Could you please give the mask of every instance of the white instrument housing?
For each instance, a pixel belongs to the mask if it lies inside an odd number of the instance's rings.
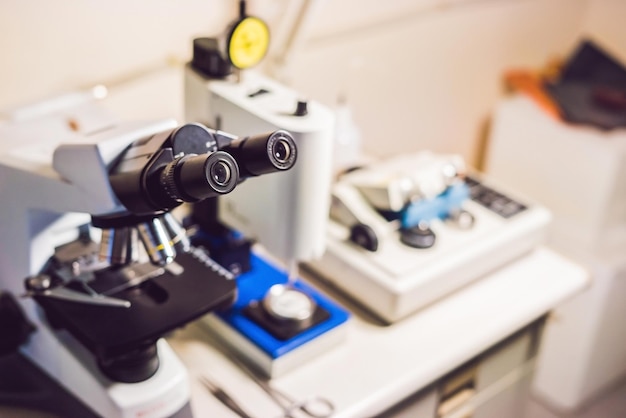
[[[432,303],[531,250],[543,240],[551,215],[546,209],[497,186],[495,190],[524,205],[526,209],[508,218],[504,217],[469,198],[463,205],[463,209],[471,213],[476,219],[471,229],[461,229],[437,218],[429,223],[437,238],[434,247],[423,249],[412,248],[401,242],[397,223],[388,221],[380,215],[350,181],[340,181],[334,187],[334,198],[340,199],[358,219],[372,228],[378,239],[378,249],[370,252],[349,240],[350,229],[344,224],[331,220],[327,232],[327,250],[321,259],[306,264],[322,277],[351,296],[387,323],[395,322]],[[490,186],[493,182],[480,180],[480,184]]]
[[[241,82],[205,78],[188,66],[185,75],[185,120],[203,123],[212,128],[227,131],[241,137],[282,128],[292,134],[298,149],[296,165],[288,171],[270,174],[249,183],[244,182],[231,193],[219,198],[219,215],[222,222],[257,240],[273,255],[284,261],[313,259],[322,255],[325,244],[325,231],[328,215],[332,167],[332,149],[334,117],[329,109],[313,101],[306,101],[306,115],[297,116],[295,112],[301,99],[296,92],[272,80],[253,72],[246,72]]]

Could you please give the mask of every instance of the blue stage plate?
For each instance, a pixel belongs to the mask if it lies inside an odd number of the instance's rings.
[[[329,312],[330,318],[304,331],[290,339],[282,341],[274,337],[250,319],[243,313],[243,309],[252,301],[261,301],[270,287],[274,285],[287,283],[288,279],[287,272],[277,268],[256,254],[251,253],[251,270],[237,277],[238,298],[233,307],[226,311],[215,312],[221,319],[252,342],[270,357],[275,359],[306,344],[310,341],[344,323],[349,319],[349,313],[338,305],[331,301],[311,287],[299,280],[294,283],[294,287],[308,294],[322,308]]]

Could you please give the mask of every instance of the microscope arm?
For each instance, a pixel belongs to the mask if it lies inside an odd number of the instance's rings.
[[[61,177],[57,188],[58,198],[51,200],[47,200],[37,207],[63,212],[68,211],[94,214],[116,212],[124,209],[113,192],[109,179],[109,167],[128,146],[135,141],[163,131],[173,129],[177,124],[172,120],[164,120],[153,123],[126,123],[104,131],[80,142],[59,144],[54,151],[52,161],[52,167]]]

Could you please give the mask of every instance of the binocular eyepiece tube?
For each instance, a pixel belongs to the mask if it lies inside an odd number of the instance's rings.
[[[247,137],[233,141],[218,151],[198,155],[194,154],[188,154],[177,157],[162,168],[158,175],[158,181],[149,182],[152,200],[167,208],[175,206],[183,202],[191,203],[229,193],[234,190],[237,184],[247,177],[288,170],[295,164],[297,156],[297,149],[294,139],[288,132],[280,130],[271,133]]]
[[[293,137],[284,130],[242,138],[233,137],[221,132],[211,130],[198,124],[187,124],[170,133],[157,134],[147,139],[136,141],[121,157],[109,175],[111,186],[119,200],[129,212],[138,215],[156,214],[173,208],[184,202],[192,203],[231,192],[245,178],[289,169],[296,163],[297,149]]]

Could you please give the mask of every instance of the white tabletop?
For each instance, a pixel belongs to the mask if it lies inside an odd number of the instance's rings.
[[[360,417],[380,412],[436,380],[497,342],[550,311],[554,307],[589,284],[589,275],[584,269],[550,250],[540,248],[433,305],[393,325],[385,326],[377,323],[341,296],[330,293],[353,313],[346,341],[284,376],[272,380],[272,385],[299,399],[312,395],[320,395],[333,401],[337,408],[335,417]],[[258,386],[213,346],[198,324],[191,324],[168,339],[189,370],[192,386],[192,408],[196,416],[236,416],[200,385],[195,377],[204,373],[216,382],[254,417],[281,416],[281,411]]]

